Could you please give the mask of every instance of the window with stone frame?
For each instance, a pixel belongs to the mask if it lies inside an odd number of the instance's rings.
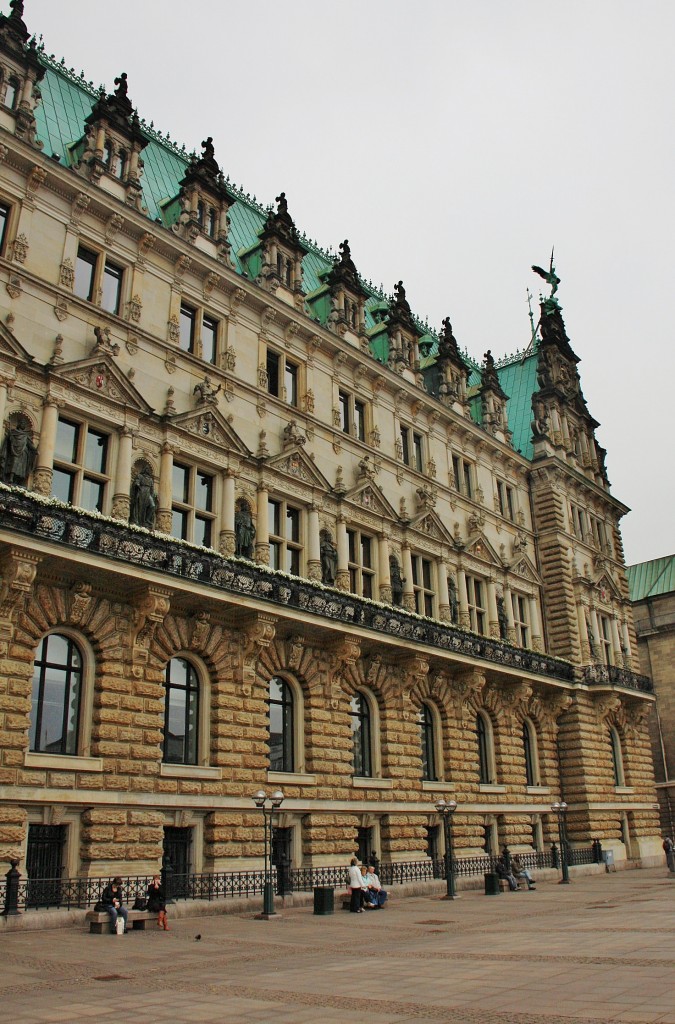
[[[108,493],[110,481],[109,467],[110,459],[110,435],[87,422],[80,422],[59,416],[55,441],[51,492],[53,496],[66,503],[105,514],[108,510]]]
[[[339,426],[342,431],[364,442],[366,438],[366,406],[364,402],[358,399],[350,392],[340,389],[338,393],[338,410]]]
[[[422,434],[416,431],[411,427],[404,425],[400,425],[400,448],[402,461],[408,466],[420,473],[424,473],[424,439]]]
[[[80,724],[80,709],[83,681],[83,660],[81,651],[73,639],[57,632],[44,636],[37,649],[34,662],[29,737],[29,751],[55,755],[77,755]]]
[[[5,244],[7,235],[7,231],[11,212],[11,208],[6,202],[0,202],[0,255],[5,255]]]
[[[199,763],[199,746],[200,686],[198,674],[193,664],[184,658],[177,657],[170,660],[165,668],[165,713],[163,759],[164,763],[194,765]]]
[[[418,712],[418,723],[420,730],[420,737],[422,760],[422,778],[426,781],[437,781],[439,777],[438,771],[439,761],[437,755],[435,710],[425,701]]]
[[[350,707],[351,728],[353,747],[353,774],[357,777],[372,777],[373,773],[372,728],[372,716],[368,698],[362,692],[358,692],[351,698]]]
[[[602,614],[597,614],[601,655],[601,661],[607,665],[612,665],[614,662],[611,622],[609,617]]]
[[[12,76],[7,79],[4,91],[3,102],[4,107],[12,111],[16,105],[16,101],[19,88],[19,82],[17,78]]]
[[[302,513],[300,509],[293,506],[283,499],[269,498],[268,503],[268,525],[270,560],[270,567],[300,576],[302,571]]]
[[[351,593],[374,600],[376,592],[376,580],[374,539],[359,530],[349,528],[347,532],[348,546],[348,565]]]
[[[481,710],[476,715],[476,729],[478,753],[479,781],[481,785],[493,785],[495,781],[495,769],[494,746],[492,724],[487,714]]]
[[[482,579],[466,574],[466,593],[469,616],[470,630],[486,636],[487,631],[486,582]]]
[[[419,554],[411,554],[412,572],[412,585],[415,601],[415,609],[418,614],[429,617],[435,617],[436,610],[435,566],[431,560]]]
[[[496,482],[497,504],[499,513],[502,517],[511,521],[515,521],[515,493],[513,487],[505,482],[498,479]]]
[[[270,771],[291,773],[295,771],[294,731],[294,702],[292,689],[284,679],[275,676],[269,682],[269,744],[270,754],[269,767]]]
[[[522,734],[523,751],[525,760],[526,785],[531,787],[540,785],[538,765],[538,752],[536,731],[532,722],[527,718],[523,719]]]
[[[516,645],[526,648],[529,646],[530,638],[529,609],[528,611],[528,598],[513,592],[511,596]]]
[[[612,762],[614,781],[615,787],[621,787],[625,785],[625,781],[621,738],[619,733],[615,726],[609,725],[609,739]]]
[[[119,315],[121,306],[124,277],[124,268],[108,258],[102,253],[80,244],[77,251],[73,291],[75,295],[87,301],[97,304],[108,313]]]
[[[128,154],[126,150],[118,144],[112,138],[107,138],[105,143],[103,159],[108,173],[119,180],[124,180],[128,165]]]
[[[211,548],[215,539],[216,518],[215,511],[216,506],[215,499],[216,481],[214,475],[197,466],[174,462],[172,478],[172,536],[196,544]]]
[[[179,348],[184,351],[197,356],[207,362],[215,365],[217,361],[220,323],[218,319],[208,313],[201,307],[191,305],[189,302],[183,301],[180,306],[179,321]]]
[[[460,456],[452,454],[452,482],[455,489],[460,493],[469,498],[473,498],[474,490],[475,467],[473,463]]]
[[[268,347],[266,357],[266,377],[268,393],[294,407],[299,407],[300,387],[300,364],[289,358],[283,353]]]

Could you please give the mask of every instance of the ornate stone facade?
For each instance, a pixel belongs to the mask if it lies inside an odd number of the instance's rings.
[[[441,795],[456,798],[457,849],[465,855],[508,843],[512,849],[543,848],[557,837],[550,803],[566,799],[572,845],[598,838],[621,859],[661,856],[645,714],[653,702],[650,681],[639,676],[618,523],[626,509],[611,494],[557,300],[546,299],[533,350],[511,363],[467,363],[446,319],[437,337],[413,313],[401,281],[390,299],[361,281],[346,240],[334,259],[299,235],[283,192],[269,211],[225,183],[209,137],[193,160],[137,117],[122,74],[113,93],[98,93],[21,38],[15,15],[0,22],[0,74],[25,82],[58,77],[92,109],[56,154],[29,130],[34,93],[23,121],[1,108],[0,204],[6,213],[1,249],[0,438],[0,858],[15,854],[30,866],[34,829],[55,829],[67,875],[149,872],[180,847],[192,872],[259,866],[263,832],[250,795],[262,786],[282,787],[285,797],[279,828],[294,866],[343,863],[359,843],[386,861],[434,858],[442,852],[435,803]],[[537,377],[537,390],[507,407],[507,378],[518,364]],[[142,170],[150,151],[176,185],[173,199],[154,193]],[[227,217],[237,203],[245,207],[250,239],[233,234]],[[18,470],[17,423],[35,461]]]

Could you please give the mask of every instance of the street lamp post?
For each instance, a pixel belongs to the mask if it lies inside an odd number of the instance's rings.
[[[284,795],[280,790],[276,790],[269,797],[265,791],[259,790],[252,797],[255,804],[263,813],[264,827],[264,876],[263,899],[263,920],[275,915],[272,878],[273,872],[272,856],[273,822],[274,815],[284,800]]]
[[[560,849],[562,876],[559,884],[570,884],[569,869],[567,859],[567,841],[565,820],[568,807],[565,801],[553,803],[551,810],[557,815]]]
[[[444,825],[445,851],[445,863],[446,885],[447,889],[445,899],[454,899],[458,898],[455,890],[455,885],[453,857],[452,817],[457,807],[457,802],[453,800],[445,800],[441,798],[436,802],[435,806],[438,813],[442,816]]]

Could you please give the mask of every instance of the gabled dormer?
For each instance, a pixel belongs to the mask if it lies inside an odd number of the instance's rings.
[[[113,93],[106,95],[103,87],[91,112],[85,120],[85,136],[73,148],[76,171],[135,208],[142,210],[142,192],[141,179],[143,164],[140,154],[148,142],[142,133],[137,113],[128,97],[127,74],[123,73],[113,82],[117,87]]]
[[[200,157],[193,156],[184,177],[181,181],[178,201],[181,212],[172,230],[193,244],[201,236],[211,240],[216,245],[218,258],[230,264],[230,253],[228,239],[228,211],[235,201],[235,197],[227,188],[223,175],[214,155],[213,138],[209,137],[201,144],[203,152]]]
[[[352,259],[348,239],[339,245],[339,258],[325,279],[329,289],[331,309],[329,324],[341,335],[349,334],[359,337],[365,335],[365,304],[369,294],[362,285],[355,265]]]
[[[281,297],[285,297],[295,303],[302,303],[304,297],[302,271],[302,261],[305,254],[309,251],[307,246],[302,242],[294,222],[289,212],[285,192],[276,197],[277,211],[270,210],[263,228],[259,234],[261,249],[261,262],[259,275],[265,287],[273,293],[281,292]]]
[[[401,373],[405,370],[409,370],[415,374],[419,374],[419,354],[418,343],[423,333],[419,328],[413,318],[410,306],[407,300],[403,282],[399,281],[394,287],[394,298],[390,304],[387,325],[389,340],[389,361],[392,368]]]
[[[443,321],[438,340],[438,347],[435,361],[424,372],[425,384],[428,390],[445,405],[462,415],[470,417],[467,389],[467,383],[471,370],[460,353],[457,342],[454,336],[450,320],[446,317]],[[425,355],[425,342],[421,341],[419,346],[423,356]]]
[[[489,349],[485,354],[483,367],[481,369],[481,384],[478,390],[481,403],[481,422],[484,429],[498,440],[506,443],[510,440],[512,435],[508,428],[507,414],[506,409],[508,397],[501,387],[491,352]]]
[[[35,38],[29,39],[29,32],[23,20],[24,3],[19,0],[10,0],[11,14],[0,16],[0,125],[30,144],[42,149],[42,144],[37,141],[34,111],[40,99],[38,83],[44,76],[45,70],[39,61]]]

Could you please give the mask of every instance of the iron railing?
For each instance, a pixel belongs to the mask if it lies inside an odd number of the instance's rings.
[[[583,667],[583,681],[589,684],[602,685],[616,684],[628,688],[650,693],[654,691],[653,683],[650,677],[638,674],[620,666],[595,664]]]
[[[103,891],[110,881],[109,877],[99,878],[73,878],[40,880],[19,878],[15,910],[54,908],[73,909],[88,909],[99,902]],[[227,898],[262,896],[265,879],[264,870],[172,875],[165,879],[166,898],[173,901],[190,899],[210,901]],[[379,877],[384,886],[396,885],[445,878],[445,859],[427,860],[379,864]],[[311,892],[316,886],[348,887],[347,868],[343,865],[290,869],[284,891]],[[453,858],[453,872],[458,877],[480,876],[495,870],[496,856],[486,854],[478,857]],[[125,902],[131,907],[136,897],[145,897],[152,875],[129,875],[123,878],[122,886]],[[557,848],[547,851],[519,854],[523,867],[532,870],[558,866]],[[595,863],[592,847],[578,849],[568,849],[568,864],[574,865]],[[0,885],[0,906],[7,906],[7,882],[3,879]],[[277,889],[279,880],[275,869],[272,880]]]
[[[496,639],[475,634],[456,626],[422,618],[401,607],[383,605],[297,577],[292,577],[246,561],[229,559],[209,549],[196,548],[162,534],[136,529],[60,503],[54,499],[43,501],[26,491],[0,486],[0,527],[69,548],[87,551],[109,559],[184,578],[238,596],[242,595],[310,613],[349,625],[356,625],[383,634],[568,682],[574,682],[574,669],[571,663],[540,653],[516,647]]]

